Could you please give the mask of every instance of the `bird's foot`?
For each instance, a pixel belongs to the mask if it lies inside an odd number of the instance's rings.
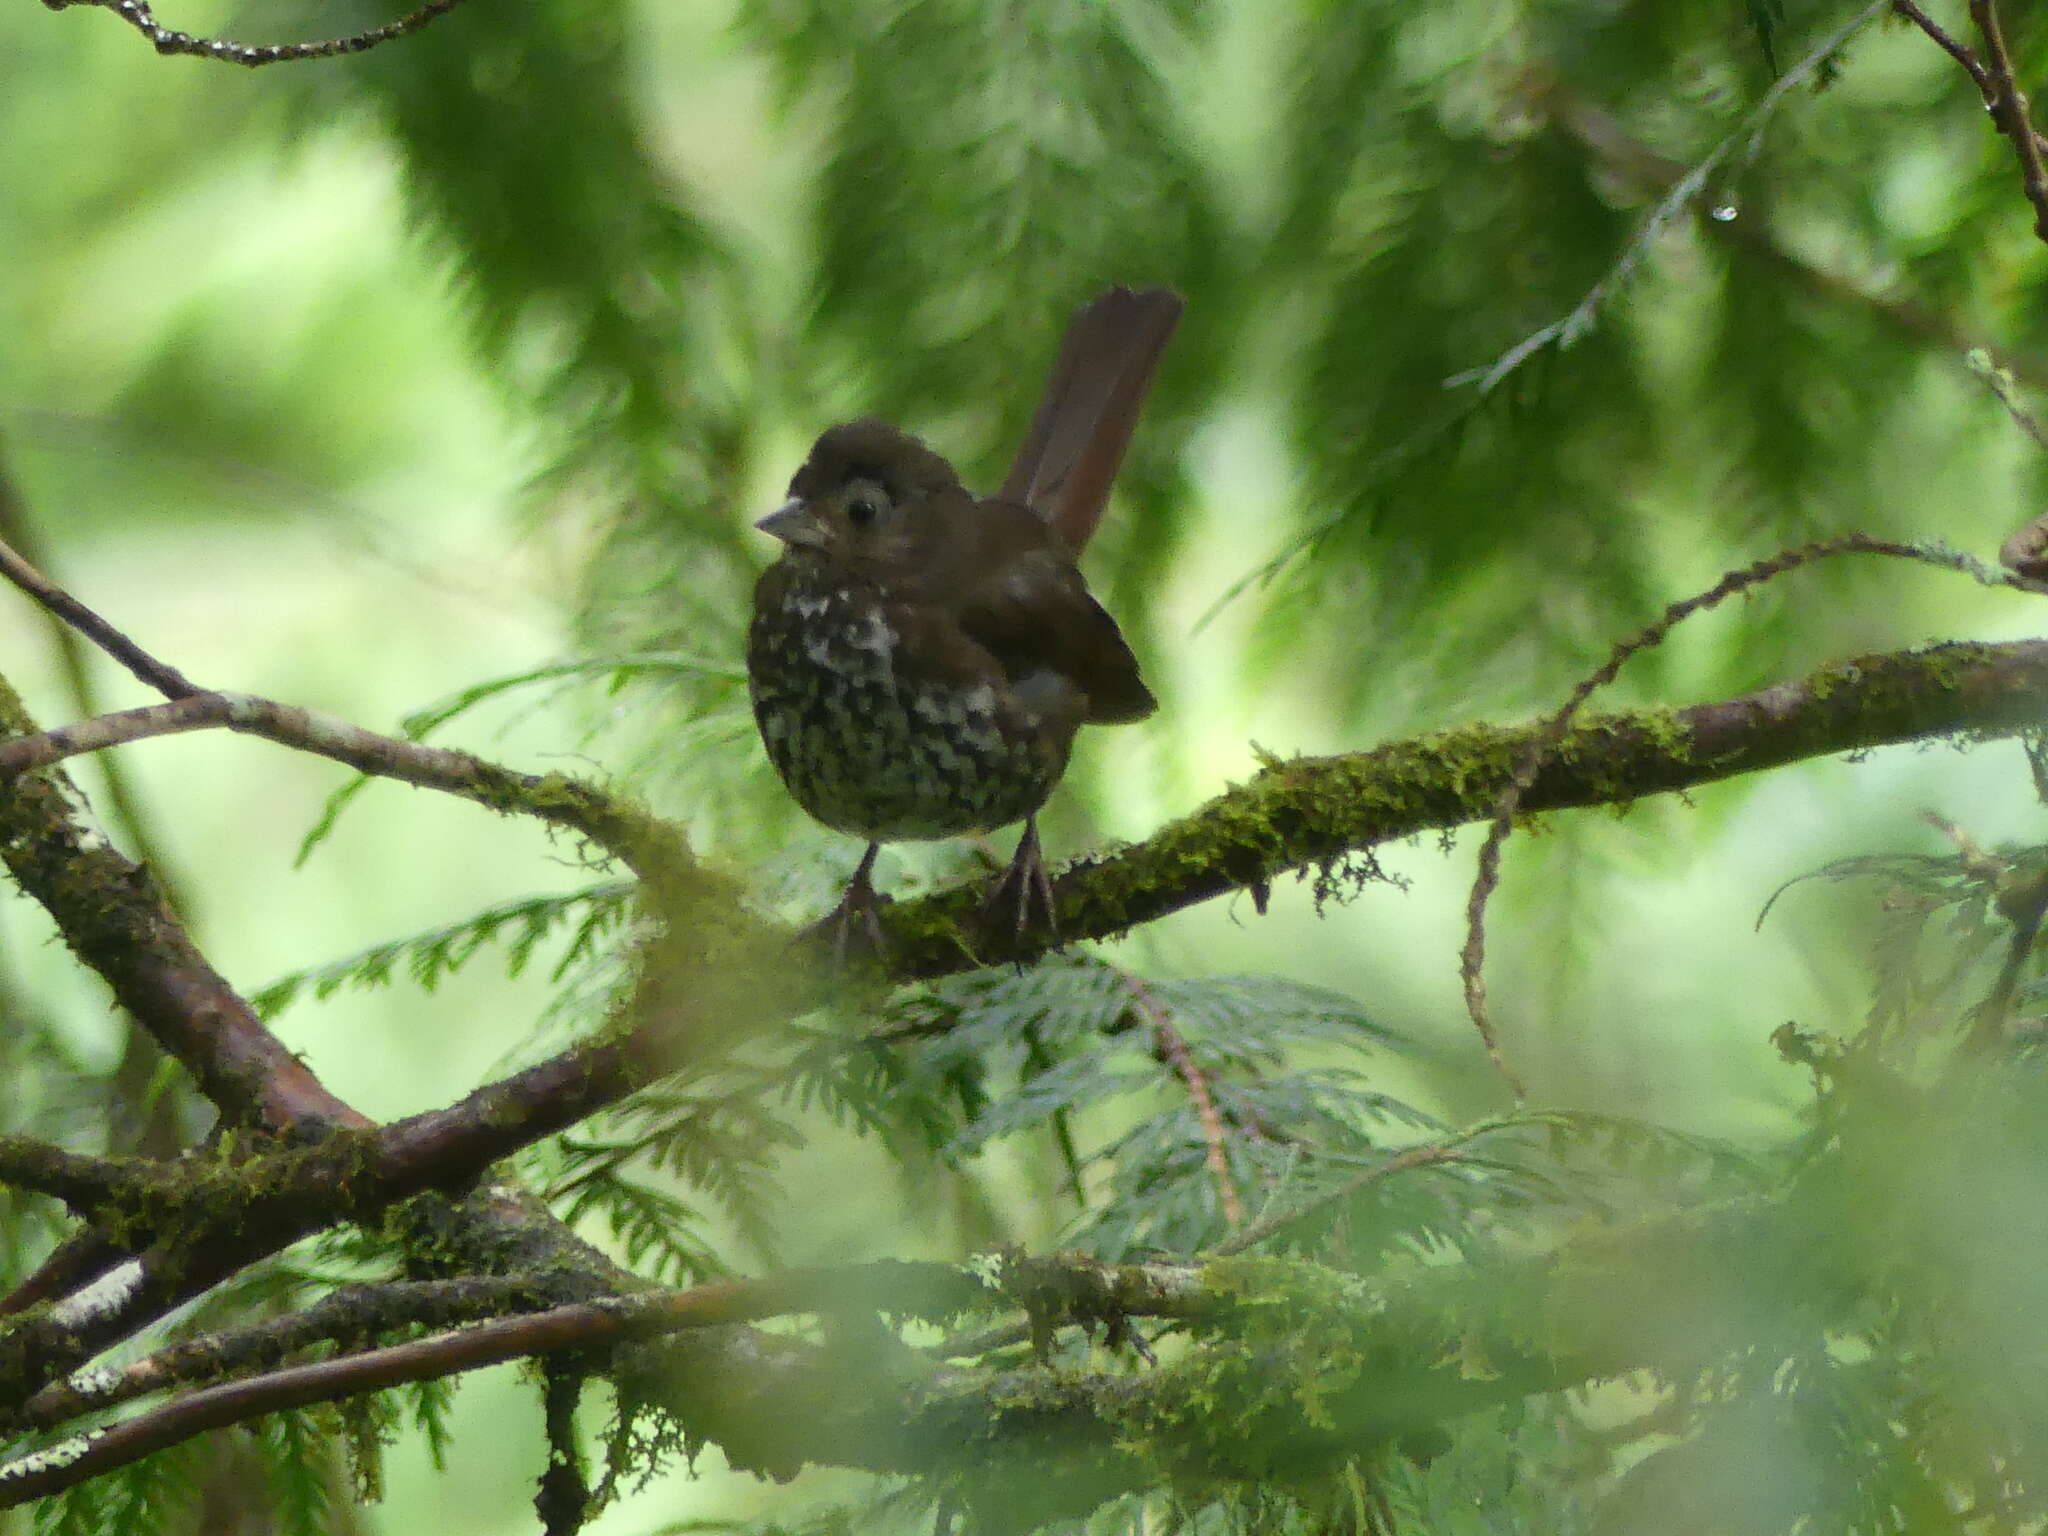
[[[1009,904],[1014,912],[1013,937],[1021,942],[1029,929],[1035,908],[1042,918],[1053,949],[1061,948],[1050,875],[1040,847],[1035,818],[1026,818],[1024,831],[1010,865],[991,889],[982,904],[984,913],[993,914]]]
[[[811,942],[830,942],[835,966],[843,968],[850,956],[878,954],[885,946],[879,916],[880,909],[890,899],[877,892],[870,877],[881,844],[871,842],[839,903],[823,917],[803,930],[802,938]]]

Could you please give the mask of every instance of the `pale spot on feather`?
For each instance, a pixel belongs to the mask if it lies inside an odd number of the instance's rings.
[[[893,650],[898,637],[877,611],[872,609],[863,617],[863,622],[848,634],[848,643],[855,648],[885,655]]]

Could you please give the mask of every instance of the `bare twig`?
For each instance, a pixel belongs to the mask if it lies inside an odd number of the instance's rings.
[[[456,8],[463,0],[433,0],[396,21],[367,31],[335,39],[278,45],[252,45],[224,39],[208,39],[159,25],[147,0],[43,0],[54,11],[80,4],[109,10],[140,31],[160,54],[197,56],[254,67],[273,63],[332,57],[365,51],[387,41],[416,32],[438,17]]]
[[[2044,151],[2048,151],[2048,142],[2032,124],[2025,94],[2020,87],[1994,0],[1970,0],[1969,11],[1985,48],[1983,58],[1943,28],[1912,0],[1892,0],[1892,9],[1927,35],[1966,71],[1977,88],[1999,132],[2010,140],[2021,169],[2023,189],[2035,212],[2036,236],[2048,242],[2048,172],[2044,172]]]
[[[59,588],[12,548],[0,543],[0,574],[113,657],[144,683],[175,701],[203,691],[173,667],[155,658],[79,600]]]
[[[1628,657],[1660,643],[1671,628],[1684,619],[1794,569],[1842,554],[1877,554],[1951,568],[1964,567],[1992,584],[2009,584],[2009,578],[1995,577],[1959,556],[1858,533],[1794,548],[1727,574],[1708,590],[1670,604],[1659,618],[1637,634],[1615,645],[1605,663],[1574,688],[1564,704],[1536,731],[1494,807],[1467,905],[1467,936],[1461,951],[1460,973],[1468,1012],[1492,1063],[1509,1086],[1518,1105],[1526,1099],[1525,1086],[1504,1058],[1489,1012],[1484,976],[1485,910],[1498,883],[1501,850],[1531,784],[1562,741],[1578,711],[1592,693],[1613,680]]]
[[[1995,99],[1997,92],[1996,84],[1972,51],[1938,24],[1913,0],[1893,0],[1893,11],[1916,26],[1960,64],[1977,86],[1987,105]]]
[[[1970,0],[1969,10],[1984,45],[1984,72],[1991,84],[1985,98],[1997,127],[2012,143],[2021,168],[2024,193],[2035,211],[2035,232],[2040,239],[2048,243],[2048,169],[2044,169],[2042,145],[2032,123],[2025,94],[2018,83],[1995,0]]]
[[[336,717],[243,694],[206,690],[147,652],[5,545],[0,543],[0,574],[36,599],[173,702],[107,715],[0,745],[0,778],[121,743],[198,729],[224,728],[261,737],[355,767],[361,772],[452,793],[498,810],[521,812],[582,834],[645,876],[655,863],[671,870],[687,868],[693,861],[675,830],[629,803],[562,775],[523,775],[466,754],[372,733]]]
[[[1981,379],[2006,411],[2013,422],[2041,450],[2048,451],[2048,433],[2018,396],[2014,375],[2010,369],[2002,365],[1986,349],[1973,349],[1966,355],[1971,372]]]

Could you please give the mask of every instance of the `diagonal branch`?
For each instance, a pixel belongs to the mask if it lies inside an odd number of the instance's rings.
[[[204,729],[223,729],[254,736],[350,766],[363,773],[449,793],[493,809],[520,812],[578,833],[642,871],[649,857],[688,858],[672,831],[625,801],[567,776],[521,774],[467,753],[374,733],[332,715],[241,693],[192,690],[162,704],[101,715],[57,729],[0,743],[0,779],[117,745]]]
[[[1946,52],[1969,74],[1988,106],[1996,97],[1997,87],[1991,76],[1968,46],[1946,31],[1913,0],[1893,0],[1894,11],[1917,27]]]
[[[2040,239],[2048,243],[2048,170],[2044,170],[2042,145],[2032,123],[2027,99],[2019,84],[1995,0],[1970,0],[1969,9],[1984,45],[1984,73],[1992,86],[1985,99],[2000,132],[2011,141],[2021,170],[2024,193],[2035,211],[2035,232]]]
[[[164,664],[82,602],[59,587],[10,546],[0,542],[0,574],[30,596],[46,610],[91,641],[147,685],[173,700],[202,691],[174,667]]]
[[[46,908],[71,949],[109,984],[118,1002],[192,1073],[199,1086],[229,1120],[281,1129],[368,1123],[325,1089],[268,1030],[198,950],[141,867],[124,857],[84,823],[84,804],[69,781],[56,773],[17,778],[0,793],[0,858],[23,891]],[[13,692],[0,683],[0,735],[33,735],[36,729]]]
[[[1914,0],[1892,0],[1892,10],[1922,31],[1962,67],[1977,88],[1997,130],[2011,142],[2021,170],[2023,190],[2035,212],[2035,233],[2048,242],[2048,172],[2044,172],[2044,156],[2048,143],[2034,126],[2004,35],[1995,0],[1970,0],[1969,11],[1985,48],[1983,58],[1933,20]]]

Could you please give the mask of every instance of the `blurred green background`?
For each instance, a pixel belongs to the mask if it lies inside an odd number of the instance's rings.
[[[1982,345],[2028,384],[2048,376],[2043,260],[2010,158],[1955,64],[1910,29],[1873,24],[1759,122],[1763,91],[1855,11],[1843,5],[1139,3],[475,0],[417,35],[356,58],[248,70],[156,56],[110,13],[12,5],[0,26],[0,444],[30,541],[58,580],[198,681],[327,710],[376,729],[465,686],[567,656],[669,652],[704,664],[625,685],[523,689],[445,734],[505,762],[616,778],[650,797],[792,917],[823,909],[859,848],[804,821],[767,775],[732,673],[765,540],[750,531],[820,426],[870,410],[920,431],[984,487],[997,480],[1068,312],[1106,282],[1174,284],[1190,301],[1090,575],[1134,640],[1164,707],[1151,723],[1086,739],[1046,827],[1055,860],[1153,829],[1278,754],[1325,752],[1546,707],[1665,603],[1787,543],[1855,529],[1989,552],[2042,504],[2043,463],[1965,362]],[[1501,1037],[1540,1104],[1617,1110],[1758,1144],[1786,1133],[1808,1085],[1768,1044],[1781,1021],[1849,1031],[1868,1002],[1869,891],[1804,885],[1756,927],[1772,890],[1838,856],[1947,846],[1919,817],[1935,809],[1987,844],[2036,835],[2040,817],[2017,745],[1894,749],[1545,826],[1510,846],[1489,969]],[[246,987],[516,896],[582,884],[577,850],[523,823],[391,784],[374,787],[301,870],[292,856],[344,771],[256,742],[202,733],[125,753],[153,850],[215,962]],[[1113,946],[1126,964],[1159,975],[1260,970],[1335,987],[1427,1046],[1388,1085],[1459,1119],[1499,1101],[1457,999],[1469,838],[1382,849],[1385,883],[1318,913],[1306,885],[1205,905]],[[1835,561],[1707,617],[1630,666],[1609,703],[1687,703],[1760,686],[1855,651],[2034,631],[2028,600],[1893,563]],[[521,1051],[547,998],[547,979],[470,970],[430,998],[404,988],[294,1008],[278,1027],[337,1093],[380,1118],[443,1104]],[[524,1531],[540,1453],[534,1392],[503,1370],[467,1386],[445,1476],[405,1449],[371,1529]],[[879,1156],[825,1138],[791,1160],[783,1252],[796,1261],[956,1251],[949,1209],[887,1184]],[[121,1026],[25,902],[5,906],[6,1007],[41,1022],[85,1083],[121,1056]],[[1732,135],[1737,145],[1572,348],[1539,354],[1482,401],[1465,376],[1572,309],[1617,263],[1677,177]],[[179,3],[165,24],[259,42],[334,34],[389,19],[366,5]],[[606,1515],[606,1533],[771,1497],[712,1456]],[[81,708],[37,613],[0,600],[6,674],[50,724]],[[1037,1170],[993,1167],[987,1188],[1026,1241],[1055,1237]],[[960,877],[982,856],[946,846],[891,850],[880,875],[898,893]],[[60,1071],[23,1090],[16,1125],[91,1122]],[[102,706],[145,702],[140,685],[93,661]],[[2048,32],[2022,17],[2015,43],[2037,62]]]

